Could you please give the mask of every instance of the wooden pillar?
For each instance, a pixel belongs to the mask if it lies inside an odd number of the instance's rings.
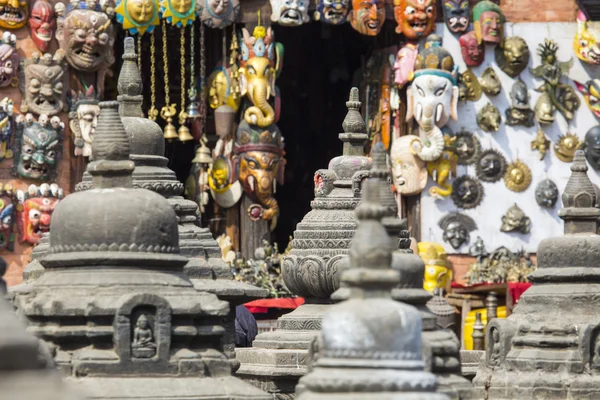
[[[242,197],[240,213],[240,247],[242,255],[245,259],[253,258],[255,249],[263,246],[262,239],[269,239],[269,234],[270,234],[268,221],[263,220],[253,221],[249,218],[247,211],[250,206],[255,203],[249,197],[244,194]]]

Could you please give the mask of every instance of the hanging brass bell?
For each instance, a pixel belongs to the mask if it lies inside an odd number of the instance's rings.
[[[169,140],[170,140],[174,139],[178,137],[177,132],[175,127],[172,123],[168,122],[165,127],[164,130],[164,139]]]
[[[197,147],[195,156],[193,160],[192,159],[192,163],[199,164],[197,163],[204,164],[212,164],[211,150],[206,146],[203,140],[201,140],[201,146]]]
[[[178,131],[178,137],[181,142],[184,142],[189,141],[194,139],[189,130],[185,124],[181,124]]]
[[[188,119],[193,119],[200,118],[201,116],[199,105],[198,101],[190,99],[186,114]]]

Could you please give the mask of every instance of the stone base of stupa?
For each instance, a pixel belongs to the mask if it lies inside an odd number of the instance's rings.
[[[273,394],[278,399],[288,399],[292,398],[299,379],[307,373],[307,361],[311,344],[320,332],[322,317],[332,305],[326,304],[304,304],[290,313],[278,318],[276,331],[262,333],[255,338],[252,348],[236,348],[236,356],[242,365],[235,375],[263,390]]]

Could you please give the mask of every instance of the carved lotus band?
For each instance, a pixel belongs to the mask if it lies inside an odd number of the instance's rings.
[[[284,258],[282,274],[285,284],[293,293],[306,298],[321,298],[326,299],[330,297],[333,292],[339,288],[340,278],[338,271],[340,263],[344,256],[342,254],[331,257],[310,256],[302,257],[291,255]]]
[[[330,209],[337,210],[353,210],[359,205],[360,199],[353,200],[347,201],[336,201],[328,200],[316,199],[311,202],[311,208],[314,210],[323,209],[332,210]]]
[[[179,254],[179,247],[162,245],[153,245],[139,244],[141,245],[127,243],[119,244],[115,243],[109,244],[104,243],[99,245],[95,244],[58,245],[50,247],[49,252],[54,254],[59,253],[84,252],[104,252],[108,251],[113,252],[135,252],[175,254]]]

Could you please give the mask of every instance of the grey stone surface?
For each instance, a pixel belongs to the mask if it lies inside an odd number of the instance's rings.
[[[375,146],[373,153],[373,165],[371,171],[371,179],[376,186],[384,209],[382,224],[394,242],[391,268],[400,274],[400,281],[391,293],[393,299],[413,306],[419,311],[422,323],[422,355],[425,365],[425,371],[435,373],[440,392],[447,394],[451,399],[470,399],[473,395],[473,389],[471,384],[461,376],[461,369],[459,355],[460,343],[453,330],[447,329],[448,325],[438,326],[439,316],[447,316],[454,311],[444,298],[438,296],[434,297],[423,288],[424,270],[424,261],[410,249],[410,239],[408,231],[403,228],[403,224],[392,207],[389,199],[392,194],[388,182],[389,170],[386,164],[384,146]],[[352,295],[352,287],[342,284],[339,290],[332,295],[332,299],[339,301],[350,299]],[[343,269],[347,269],[351,259],[347,255],[342,261]],[[432,314],[432,309],[437,312]]]
[[[460,350],[460,357],[462,374],[467,380],[472,381],[476,374],[480,362],[485,355],[485,351],[479,350]]]
[[[172,206],[160,193],[133,187],[134,162],[130,160],[130,141],[119,116],[117,102],[102,102],[98,125],[92,148],[93,161],[88,166],[94,188],[68,195],[54,211],[48,252],[39,260],[45,269],[44,274],[32,283],[21,288],[14,298],[15,306],[31,323],[29,330],[48,343],[56,364],[74,386],[95,399],[271,399],[269,395],[231,376],[234,362],[225,355],[225,329],[222,319],[230,314],[230,305],[212,293],[198,290],[183,271],[188,259],[180,255],[178,218]],[[133,38],[126,38],[126,48],[133,46]]]
[[[424,370],[425,365],[422,359],[421,322],[419,311],[411,306],[392,300],[390,291],[400,283],[400,273],[392,268],[392,254],[397,245],[380,222],[386,211],[380,200],[378,181],[369,180],[363,184],[364,199],[355,212],[359,223],[349,252],[350,268],[342,272],[342,282],[351,293],[349,299],[329,308],[322,320],[322,330],[317,340],[313,341],[310,372],[300,379],[296,393],[298,400],[359,399],[401,399],[421,400],[448,399],[446,395],[436,392],[436,376]]]
[[[558,215],[564,222],[564,236],[544,239],[539,245],[537,254],[538,268],[530,277],[533,284],[521,297],[511,316],[505,319],[494,319],[488,323],[486,331],[486,354],[473,381],[482,399],[546,399],[600,399],[600,323],[598,287],[600,276],[598,261],[600,254],[600,237],[597,232],[599,214],[595,189],[587,175],[587,167],[583,151],[578,150],[571,166],[572,173],[562,195],[563,206]]]
[[[328,169],[318,170],[315,174],[315,198],[311,203],[311,209],[297,226],[292,243],[292,251],[285,257],[282,272],[286,286],[295,294],[306,298],[306,303],[277,321],[277,331],[259,334],[250,348],[236,349],[236,355],[241,363],[238,376],[276,395],[278,399],[293,398],[294,388],[300,376],[306,374],[306,360],[311,341],[316,337],[321,327],[321,319],[331,302],[330,296],[339,287],[340,261],[348,252],[356,227],[355,208],[359,203],[363,179],[368,178],[371,160],[364,156],[363,146],[368,137],[365,131],[365,124],[359,112],[358,89],[352,88],[347,104],[348,112],[343,123],[344,132],[338,136],[343,143],[343,155],[331,159]]]

